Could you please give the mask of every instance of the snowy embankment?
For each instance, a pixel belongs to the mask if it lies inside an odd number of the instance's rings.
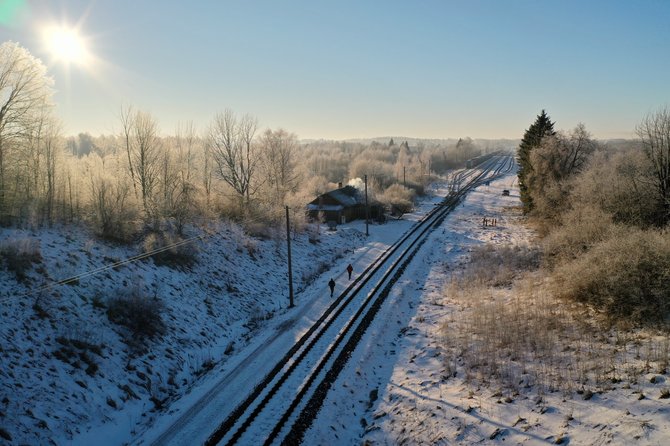
[[[15,273],[5,268],[0,271],[0,340],[0,443],[23,444],[88,444],[95,439],[95,443],[120,444],[129,441],[164,410],[199,383],[257,336],[266,320],[285,313],[288,305],[286,253],[285,240],[258,240],[245,236],[236,226],[208,227],[205,238],[195,240],[187,247],[196,260],[191,266],[157,266],[152,258],[122,263],[141,252],[141,247],[113,246],[102,242],[81,228],[61,228],[49,230],[1,230],[0,238],[1,247],[13,246],[32,253],[33,263],[24,266],[26,278],[18,283]],[[343,271],[347,257],[363,244],[365,237],[360,228],[350,227],[334,232],[322,232],[318,236],[301,234],[292,239],[294,280],[297,304],[303,305],[304,290],[310,287],[325,292],[325,278],[320,274],[337,264]],[[162,308],[164,334],[139,342],[126,327],[111,322],[107,314],[111,301],[133,295]],[[59,286],[56,282],[75,276],[80,278]]]

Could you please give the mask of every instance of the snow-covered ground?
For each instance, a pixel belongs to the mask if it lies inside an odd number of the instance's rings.
[[[652,355],[656,362],[644,364],[639,352],[647,347],[663,350],[667,337],[654,341],[650,333],[630,343],[641,342],[637,347],[638,372],[624,377],[623,364],[612,366],[619,371],[616,379],[610,380],[609,375],[590,391],[588,369],[583,377],[565,376],[563,388],[542,385],[541,376],[534,385],[517,384],[515,391],[509,391],[497,379],[468,370],[473,364],[462,360],[468,345],[449,344],[456,337],[448,331],[468,330],[462,321],[471,320],[474,296],[452,294],[449,285],[452,275],[466,268],[470,250],[483,244],[516,245],[524,246],[533,241],[533,233],[525,226],[519,210],[518,188],[513,175],[509,175],[469,194],[465,201],[432,236],[393,291],[393,295],[351,360],[347,371],[341,374],[318,417],[303,444],[464,444],[635,444],[670,445],[670,400],[660,398],[668,388],[667,371],[659,370],[669,359],[667,349]],[[589,354],[604,362],[617,340],[608,340],[608,331],[601,334],[587,332],[581,336],[592,337]],[[508,305],[513,288],[508,287],[489,292],[484,299],[488,304]],[[483,227],[484,217],[497,219],[497,227]],[[510,197],[502,196],[502,189],[511,189]],[[627,350],[634,361],[635,347]],[[559,373],[571,368],[558,366]],[[567,342],[558,336],[556,342]],[[549,377],[556,371],[545,371]]]
[[[123,263],[142,252],[141,246],[128,247],[104,243],[84,229],[71,227],[34,230],[3,229],[0,233],[0,248],[11,246],[40,255],[28,269],[26,282],[18,283],[13,272],[0,268],[0,442],[15,444],[123,444],[157,434],[221,381],[220,377],[239,366],[261,346],[289,327],[298,333],[330,303],[327,281],[335,277],[338,291],[347,287],[346,264],[353,263],[355,273],[362,270],[414,223],[440,196],[427,199],[418,212],[382,225],[370,225],[370,236],[366,238],[364,222],[356,221],[329,232],[323,225],[317,234],[297,234],[292,240],[293,273],[296,308],[288,309],[287,253],[285,239],[280,231],[276,240],[260,240],[245,236],[237,226],[225,225],[207,228],[207,236],[186,246],[195,254],[196,262],[188,268],[155,265],[152,259]],[[107,314],[108,301],[134,293],[164,305],[165,335],[138,345],[129,345],[127,330],[109,321]],[[58,286],[57,281],[80,276],[78,280]]]
[[[363,222],[352,222],[333,232],[321,231],[318,243],[311,243],[305,233],[292,241],[297,308],[288,309],[285,241],[249,239],[233,226],[211,228],[211,236],[195,243],[197,262],[189,271],[154,265],[151,260],[130,263],[66,285],[43,288],[43,284],[93,270],[137,254],[137,249],[105,245],[82,230],[0,231],[0,240],[25,240],[27,245],[38,243],[42,260],[31,269],[29,285],[18,285],[8,271],[1,271],[0,428],[12,436],[12,444],[103,444],[146,443],[153,440],[234,370],[254,370],[247,361],[282,333],[293,338],[330,303],[326,282],[333,276],[340,291],[348,284],[344,268],[350,261],[359,272],[396,239],[447,191],[436,185],[435,197],[425,200],[415,213],[382,225],[372,225],[367,239]],[[472,306],[444,290],[452,273],[464,268],[471,248],[485,243],[526,245],[533,237],[515,208],[520,204],[513,174],[474,190],[424,246],[405,273],[334,388],[305,440],[305,444],[391,444],[554,443],[561,440],[575,444],[669,444],[669,400],[657,397],[667,385],[667,376],[650,370],[633,385],[621,383],[586,400],[581,393],[537,391],[535,387],[521,388],[517,394],[502,395],[496,382],[470,378],[453,350],[445,346],[445,323],[456,324]],[[107,319],[104,301],[135,287],[165,304],[166,334],[143,350],[132,350],[123,339],[124,331]],[[498,219],[497,227],[482,228],[483,217]],[[278,349],[262,358],[268,362],[284,353]],[[511,189],[510,197],[502,196],[501,189]],[[496,295],[509,300],[502,289]]]
[[[0,269],[0,340],[0,428],[17,444],[93,444],[121,444],[129,441],[156,417],[159,412],[200,386],[257,338],[262,338],[264,324],[287,313],[288,295],[285,240],[258,240],[247,237],[235,226],[210,228],[211,235],[192,244],[197,260],[189,269],[155,265],[152,260],[143,260],[108,269],[104,267],[137,255],[140,249],[102,243],[82,229],[64,228],[37,231],[4,229],[0,233],[0,244],[23,245],[40,253],[42,259],[29,269],[27,283],[17,283],[12,272]],[[356,225],[333,232],[321,231],[317,243],[311,243],[307,234],[298,235],[292,242],[297,311],[314,300],[325,296],[327,278],[321,273],[337,265],[341,276],[354,250],[364,245],[365,235]],[[105,310],[109,300],[135,291],[151,302],[156,299],[164,305],[165,336],[134,347],[129,346],[127,330],[109,321]],[[99,269],[103,271],[68,284],[56,286],[53,282]]]

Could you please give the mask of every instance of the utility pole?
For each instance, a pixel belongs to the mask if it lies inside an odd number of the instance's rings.
[[[403,164],[403,187],[406,188],[406,168]]]
[[[368,196],[368,190],[367,175],[364,175],[365,189],[365,207],[366,227],[366,236],[370,235],[369,234],[368,226],[369,222],[369,217]]]
[[[288,271],[289,293],[289,308],[294,307],[294,298],[292,276],[292,266],[291,251],[290,234],[289,211],[289,207],[285,205],[286,213],[286,221],[287,235],[288,257]]]

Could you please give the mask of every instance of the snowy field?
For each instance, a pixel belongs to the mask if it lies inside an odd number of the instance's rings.
[[[285,352],[262,347],[300,334],[330,302],[326,282],[333,276],[340,291],[348,284],[345,268],[351,261],[355,275],[396,239],[446,192],[445,186],[435,186],[435,197],[425,200],[415,213],[382,225],[371,225],[368,239],[362,222],[349,223],[332,232],[322,230],[314,244],[305,233],[292,240],[297,308],[288,309],[285,240],[253,240],[232,226],[210,228],[210,236],[194,243],[197,261],[189,272],[144,260],[105,270],[105,265],[139,254],[137,249],[104,245],[82,231],[2,231],[0,239],[38,243],[42,259],[29,273],[28,284],[18,284],[8,272],[2,270],[0,346],[0,427],[13,438],[8,444],[148,444],[222,382],[222,375],[251,374],[253,357],[268,363]],[[670,444],[670,400],[659,398],[668,388],[662,362],[664,340],[651,333],[635,332],[618,344],[606,334],[595,336],[588,344],[593,359],[609,355],[614,345],[624,345],[616,379],[607,374],[593,379],[580,363],[554,369],[574,373],[556,385],[529,362],[518,375],[526,381],[512,388],[474,363],[469,349],[482,339],[466,336],[480,302],[519,305],[514,286],[498,288],[483,298],[450,286],[451,277],[466,269],[471,250],[485,244],[526,246],[534,239],[520,215],[515,175],[509,175],[473,191],[425,244],[398,284],[331,393],[303,444],[390,444]],[[125,332],[105,316],[104,301],[134,288],[163,302],[167,333],[144,349],[129,348]],[[47,288],[47,283],[101,268],[102,272],[69,284]],[[186,433],[182,444],[197,444],[208,432]],[[509,366],[500,374],[508,378],[519,358],[503,358]],[[203,417],[216,424],[221,408],[213,408]],[[554,301],[529,301],[526,307],[558,306]],[[484,217],[497,219],[497,227],[482,227]],[[229,400],[222,409],[232,409],[235,401]],[[510,197],[502,196],[502,188],[511,190]]]

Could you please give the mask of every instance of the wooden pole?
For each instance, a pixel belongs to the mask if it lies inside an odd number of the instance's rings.
[[[289,308],[294,307],[294,298],[292,276],[292,266],[290,234],[289,209],[286,205],[286,221],[287,235],[288,257],[288,271],[289,293]]]
[[[369,222],[369,217],[368,196],[368,190],[367,179],[367,175],[364,176],[365,186],[365,201],[366,231],[366,236],[370,235],[369,234],[368,226]]]

